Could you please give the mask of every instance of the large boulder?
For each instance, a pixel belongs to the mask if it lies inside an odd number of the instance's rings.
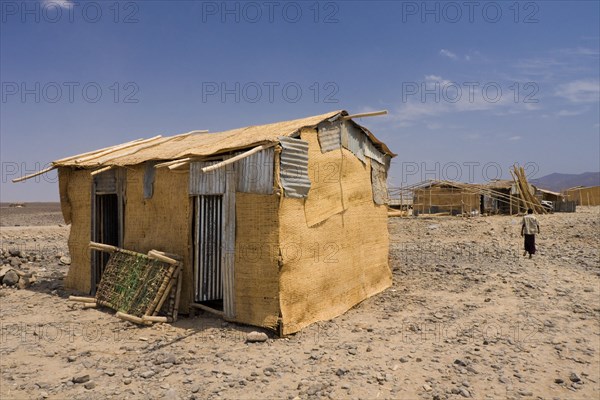
[[[0,282],[2,282],[2,280],[5,275],[8,271],[12,270],[12,268],[11,267],[7,265],[2,265],[4,266],[0,267]]]
[[[12,286],[16,285],[19,281],[19,276],[15,270],[12,269],[7,272],[6,273],[3,278],[2,283],[7,285],[8,286]]]

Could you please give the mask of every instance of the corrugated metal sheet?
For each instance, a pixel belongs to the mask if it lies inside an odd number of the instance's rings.
[[[107,171],[98,174],[94,176],[95,193],[99,194],[103,193],[107,194],[112,193],[117,193],[116,176],[116,171],[114,168]]]
[[[386,165],[386,161],[385,159],[386,155],[377,149],[373,143],[368,139],[366,139],[365,142],[364,152],[365,156],[366,156],[378,162],[382,165]]]
[[[212,161],[210,162],[193,162],[190,166],[190,180],[189,195],[213,195],[225,193],[225,184],[226,168],[221,168],[205,173],[202,172],[202,168],[215,164],[219,161]]]
[[[555,212],[576,212],[576,201],[556,201],[558,202],[553,202]]]
[[[221,272],[221,257],[223,196],[217,195],[202,195],[195,198],[194,272],[195,282],[195,301],[199,302],[223,299],[223,288]]]
[[[148,199],[152,198],[153,194],[153,187],[155,176],[156,169],[153,167],[159,162],[155,161],[147,161],[145,165],[144,178],[143,183],[143,187],[144,199]]]
[[[366,162],[364,150],[365,146],[365,142],[367,138],[364,132],[352,123],[348,121],[344,121],[342,125],[341,134],[341,142],[342,146],[352,152],[358,158],[364,163]]]
[[[322,153],[334,150],[339,149],[341,145],[341,126],[342,122],[339,120],[332,123],[327,121],[322,123],[318,127],[318,137]]]
[[[284,193],[286,197],[302,198],[307,196],[311,186],[311,183],[308,174],[308,142],[298,139],[286,137],[278,137],[282,147],[281,158],[280,179],[284,189]]]
[[[235,292],[235,243],[236,221],[236,176],[230,172],[226,177],[226,192],[223,197],[223,220],[221,261],[223,285],[223,311],[226,318],[234,319],[236,315]]]
[[[243,159],[235,163],[236,174],[237,176],[236,191],[240,192],[262,194],[271,194],[273,191],[273,178],[274,148],[271,147]]]
[[[371,162],[371,175],[373,196],[373,200],[376,204],[380,205],[387,204],[388,200],[387,184],[386,179],[386,171],[384,166],[376,162]]]

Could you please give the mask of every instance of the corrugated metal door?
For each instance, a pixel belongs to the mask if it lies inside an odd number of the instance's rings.
[[[190,186],[189,190],[194,206],[192,237],[194,260],[194,303],[202,303],[211,309],[222,310],[224,317],[235,319],[234,288],[235,223],[235,205],[236,177],[234,165],[229,165],[206,174],[201,171],[203,167],[214,164],[214,162],[196,162],[191,164],[190,175]]]
[[[194,197],[194,258],[195,302],[201,302],[223,300],[222,268],[221,264],[223,213],[223,195],[201,195]]]

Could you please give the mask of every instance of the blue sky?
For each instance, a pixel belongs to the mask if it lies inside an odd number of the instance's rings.
[[[307,116],[343,108],[353,113],[388,108],[390,115],[360,120],[397,153],[388,180],[394,186],[431,178],[481,182],[493,177],[509,177],[508,168],[515,163],[526,165],[534,178],[555,172],[576,173],[600,170],[599,1],[475,2],[399,2],[387,1],[289,2],[113,1],[1,1],[0,64],[2,91],[0,123],[2,171],[0,201],[59,200],[55,174],[16,185],[9,180],[37,169],[59,158],[139,138],[175,134],[197,129],[221,130]]]

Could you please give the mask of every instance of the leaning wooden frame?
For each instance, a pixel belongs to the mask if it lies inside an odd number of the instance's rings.
[[[154,250],[144,254],[104,244],[90,242],[89,249],[94,250],[108,252],[110,256],[94,298],[70,296],[69,300],[83,303],[86,308],[104,306],[114,309],[118,318],[142,325],[149,325],[155,322],[176,322],[181,290],[181,278],[182,264],[179,256]]]

